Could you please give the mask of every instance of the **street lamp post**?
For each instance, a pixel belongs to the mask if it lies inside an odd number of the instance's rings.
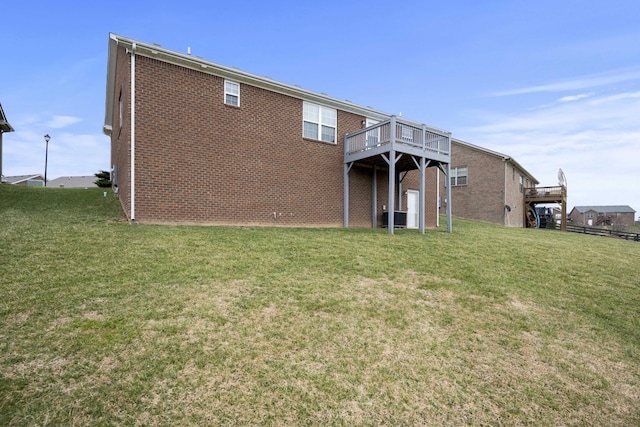
[[[47,185],[47,170],[48,150],[48,142],[49,142],[51,138],[47,133],[44,137],[46,143],[45,162],[45,166],[44,183],[45,188]]]

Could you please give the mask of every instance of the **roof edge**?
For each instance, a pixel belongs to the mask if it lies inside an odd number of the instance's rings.
[[[115,65],[118,46],[123,46],[129,49],[135,49],[136,54],[191,69],[229,79],[239,82],[296,98],[314,102],[327,106],[373,119],[382,121],[390,118],[393,115],[370,107],[356,104],[350,101],[338,99],[325,94],[311,91],[297,86],[279,82],[270,78],[260,76],[234,68],[208,61],[200,57],[181,53],[164,48],[159,45],[146,43],[115,34],[110,32],[109,43],[109,53],[107,79],[107,94],[105,118],[103,132],[108,135],[113,117],[113,103],[115,87]],[[425,125],[429,128],[443,132],[451,133],[436,127]]]
[[[0,132],[5,133],[12,132],[16,130],[8,123],[6,116],[4,112],[1,103],[0,105]]]

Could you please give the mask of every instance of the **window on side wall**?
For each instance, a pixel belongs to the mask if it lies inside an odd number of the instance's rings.
[[[303,137],[331,143],[336,143],[337,110],[325,107],[315,104],[307,102],[303,102]]]
[[[225,91],[224,96],[224,100],[225,104],[233,106],[239,107],[240,101],[240,87],[239,83],[234,82],[225,80],[224,85]]]
[[[523,176],[521,175],[520,174],[519,181],[519,191],[522,192],[523,192],[524,182]]]
[[[468,170],[467,167],[459,167],[455,168],[451,168],[451,176],[450,178],[451,182],[451,186],[460,186],[467,185]]]

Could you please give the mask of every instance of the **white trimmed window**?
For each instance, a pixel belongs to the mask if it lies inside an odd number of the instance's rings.
[[[306,102],[303,102],[303,137],[332,143],[336,143],[337,110]]]
[[[459,167],[455,168],[451,168],[451,176],[450,178],[452,186],[458,186],[467,185],[467,181],[468,173],[467,167]]]
[[[224,84],[225,92],[224,94],[225,98],[225,104],[233,106],[239,106],[240,102],[240,87],[239,83],[234,82],[225,80]]]
[[[519,191],[522,192],[523,192],[524,184],[524,177],[521,175],[520,174],[519,181]]]

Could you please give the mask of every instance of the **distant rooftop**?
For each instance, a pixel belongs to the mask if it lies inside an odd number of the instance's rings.
[[[3,183],[13,184],[17,184],[30,180],[34,179],[39,180],[43,180],[43,179],[42,175],[38,174],[32,174],[30,175],[8,176],[2,176],[2,178],[1,179]]]
[[[601,213],[635,213],[636,211],[627,205],[613,205],[611,206],[576,206],[574,207],[578,212],[583,213],[589,211],[593,211]]]
[[[68,188],[87,188],[98,187],[94,182],[98,179],[93,175],[88,176],[65,176],[54,179],[48,181],[47,186],[51,188],[61,187]]]

